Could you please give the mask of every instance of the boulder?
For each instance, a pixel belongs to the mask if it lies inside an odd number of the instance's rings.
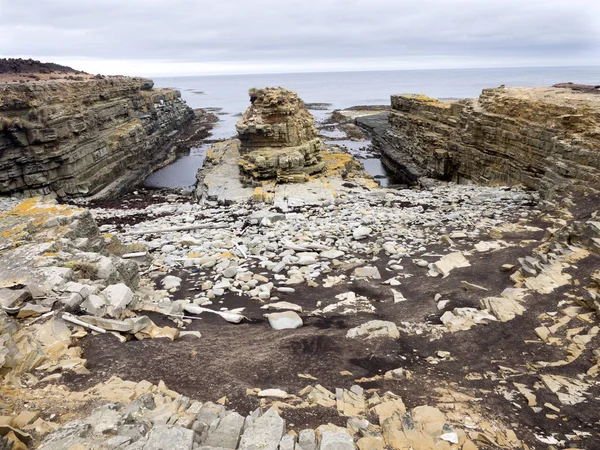
[[[208,436],[203,444],[207,446],[219,447],[227,449],[236,449],[240,440],[240,436],[244,426],[245,418],[236,412],[232,412],[223,418],[219,420],[215,428],[211,427],[208,432]]]
[[[337,432],[329,431],[324,431],[321,436],[319,450],[353,450],[355,449],[353,437],[346,431],[341,431]]]
[[[133,301],[134,295],[131,289],[123,283],[118,283],[120,284],[110,285],[101,292],[108,305],[108,311],[111,315],[116,316],[120,315],[129,304]]]
[[[359,267],[354,270],[354,276],[361,278],[366,278],[381,279],[381,276],[379,270],[374,266],[367,266],[363,267]]]
[[[301,327],[303,324],[303,320],[296,312],[292,311],[285,311],[287,312],[265,314],[268,320],[271,327],[276,330],[289,329],[293,329]]]
[[[192,450],[194,443],[194,431],[185,428],[166,425],[157,425],[152,428],[148,436],[148,441],[143,445],[143,450]]]
[[[298,441],[298,447],[297,445],[298,450],[316,450],[317,443],[316,440],[316,434],[314,430],[311,429],[308,429],[300,431]]]
[[[239,450],[277,450],[280,442],[285,432],[285,420],[280,417],[276,409],[272,408],[253,422],[244,432],[239,446]]]
[[[362,226],[360,226],[353,230],[352,234],[354,239],[357,240],[361,240],[366,238],[372,233],[372,229],[368,227]]]
[[[365,339],[380,338],[385,338],[400,339],[400,332],[397,326],[393,322],[378,320],[372,320],[354,328],[349,329],[345,337],[352,339],[361,338]]]

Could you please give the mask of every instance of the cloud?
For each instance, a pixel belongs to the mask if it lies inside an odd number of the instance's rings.
[[[185,0],[0,0],[0,55],[32,57],[75,64],[84,70],[107,73],[114,72],[150,74],[258,71],[310,71],[311,66],[325,70],[377,68],[480,67],[506,65],[561,65],[596,64],[600,55],[600,7],[597,0],[304,0],[221,0],[217,2]]]

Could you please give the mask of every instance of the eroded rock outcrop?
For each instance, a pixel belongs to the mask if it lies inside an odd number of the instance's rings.
[[[61,198],[92,195],[104,189],[109,193],[120,192],[131,182],[140,180],[174,156],[174,148],[180,132],[194,117],[194,112],[181,100],[179,91],[167,89],[152,89],[153,82],[149,79],[121,77],[100,77],[83,81],[44,81],[19,84],[0,84],[0,193],[31,196],[52,194]]]
[[[307,180],[307,176],[321,171],[324,165],[321,161],[321,142],[314,124],[314,119],[296,93],[282,88],[250,89],[251,105],[236,126],[241,143],[239,164],[244,183],[251,185],[259,185],[262,181],[275,179],[279,182],[301,182]]]
[[[419,95],[395,95],[391,97],[392,109],[385,124],[385,116],[364,118],[364,123],[374,131],[376,142],[383,152],[382,161],[394,170],[410,184],[416,183],[422,176],[461,182],[467,180],[482,184],[520,184],[549,195],[561,188],[575,184],[590,186],[600,182],[600,95],[580,89],[571,89],[566,85],[562,88],[506,88],[484,89],[480,97],[453,102],[445,102]]]

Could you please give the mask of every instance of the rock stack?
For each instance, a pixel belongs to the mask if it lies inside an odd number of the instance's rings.
[[[286,183],[307,181],[309,175],[322,171],[324,165],[321,161],[321,142],[314,124],[314,119],[296,93],[282,88],[265,88],[263,89],[251,89],[249,93],[252,103],[236,126],[239,138],[241,142],[239,163],[242,180],[245,184],[257,186],[268,179]]]

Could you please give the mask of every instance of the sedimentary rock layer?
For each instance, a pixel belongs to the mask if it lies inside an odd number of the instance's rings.
[[[194,118],[193,111],[181,100],[179,91],[167,89],[152,89],[153,81],[140,78],[110,77],[81,81],[51,81],[17,84],[0,84],[0,193],[9,194],[22,193],[27,196],[54,194],[61,198],[91,195],[105,189],[109,192],[118,192],[133,180],[138,181],[169,159],[180,130]]]
[[[261,180],[276,179],[280,182],[291,182],[306,181],[306,175],[321,171],[323,167],[320,156],[321,145],[312,115],[306,109],[303,102],[294,92],[280,88],[250,89],[251,105],[236,126],[241,143],[240,150],[240,170],[246,184],[260,184]]]
[[[461,182],[467,180],[482,184],[520,184],[548,195],[563,187],[575,184],[590,186],[600,182],[600,95],[571,89],[554,87],[550,88],[506,88],[484,89],[479,98],[446,103],[420,95],[395,95],[391,97],[392,108],[387,123],[381,123],[383,117],[364,119],[364,123],[373,130],[377,144],[382,148],[383,162],[410,183],[414,183],[421,177],[425,176]]]

